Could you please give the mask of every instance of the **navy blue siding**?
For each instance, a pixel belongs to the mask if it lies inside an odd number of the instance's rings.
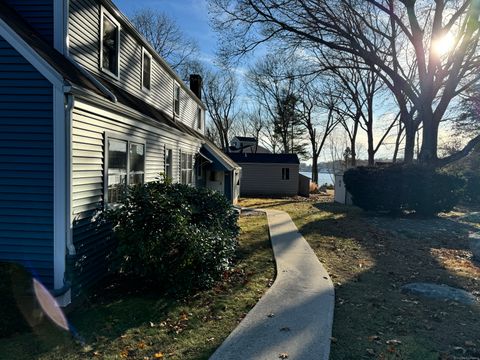
[[[18,262],[24,265],[44,282],[50,288],[53,284],[53,87],[44,77],[0,36],[0,216],[0,260]]]
[[[4,1],[17,11],[40,35],[51,44],[53,45],[54,33],[54,7],[53,0],[6,0]]]

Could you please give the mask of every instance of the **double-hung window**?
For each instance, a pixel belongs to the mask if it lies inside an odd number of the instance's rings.
[[[193,155],[188,153],[181,152],[181,162],[180,160],[181,166],[181,183],[190,185],[193,184]]]
[[[101,15],[100,53],[100,64],[101,70],[118,79],[120,70],[119,68],[120,62],[120,35],[121,31],[120,24],[109,14],[102,8]]]
[[[288,168],[282,168],[282,180],[289,180],[290,178],[290,169]]]
[[[148,93],[151,89],[151,83],[152,63],[152,56],[145,50],[147,49],[143,49],[142,52],[142,89]]]
[[[119,138],[111,137],[107,137],[106,154],[106,203],[111,204],[120,203],[129,185],[138,185],[144,183],[145,171],[145,144]]]
[[[173,164],[173,153],[172,149],[165,149],[165,160],[164,158],[165,166],[165,175],[168,179],[172,179],[173,175],[173,168],[172,170]]]
[[[201,108],[199,107],[198,106],[197,113],[197,127],[200,131],[202,129],[203,117],[203,113]]]
[[[174,111],[175,115],[180,115],[180,86],[177,84],[175,84],[174,89]]]

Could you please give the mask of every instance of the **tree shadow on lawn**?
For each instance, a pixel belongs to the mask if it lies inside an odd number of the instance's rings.
[[[428,300],[401,293],[401,286],[413,282],[426,282],[445,284],[472,292],[478,296],[480,292],[480,269],[472,261],[468,246],[468,234],[474,227],[445,218],[421,219],[380,217],[364,213],[356,208],[333,204],[320,203],[312,205],[324,215],[311,219],[300,216],[296,219],[300,231],[307,239],[331,275],[336,287],[336,307],[333,336],[338,340],[333,344],[331,359],[359,359],[364,358],[393,359],[452,359],[456,356],[480,357],[480,305],[466,306],[451,302]],[[388,340],[401,340],[402,345],[386,344]]]

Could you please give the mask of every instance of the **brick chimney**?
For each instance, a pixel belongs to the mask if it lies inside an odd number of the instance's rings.
[[[200,75],[196,74],[192,74],[191,76],[190,74],[190,88],[193,93],[201,100],[202,98],[202,78]]]

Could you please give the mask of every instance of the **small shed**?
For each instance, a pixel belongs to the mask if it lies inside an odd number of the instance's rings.
[[[240,189],[240,196],[294,196],[298,194],[299,190],[299,160],[296,154],[232,153],[229,153],[230,158],[242,168],[242,173]]]
[[[340,173],[336,173],[335,176],[335,194],[334,198],[335,202],[343,204],[351,205],[353,204],[351,196],[351,194],[347,191],[343,177],[344,173],[342,172]]]

